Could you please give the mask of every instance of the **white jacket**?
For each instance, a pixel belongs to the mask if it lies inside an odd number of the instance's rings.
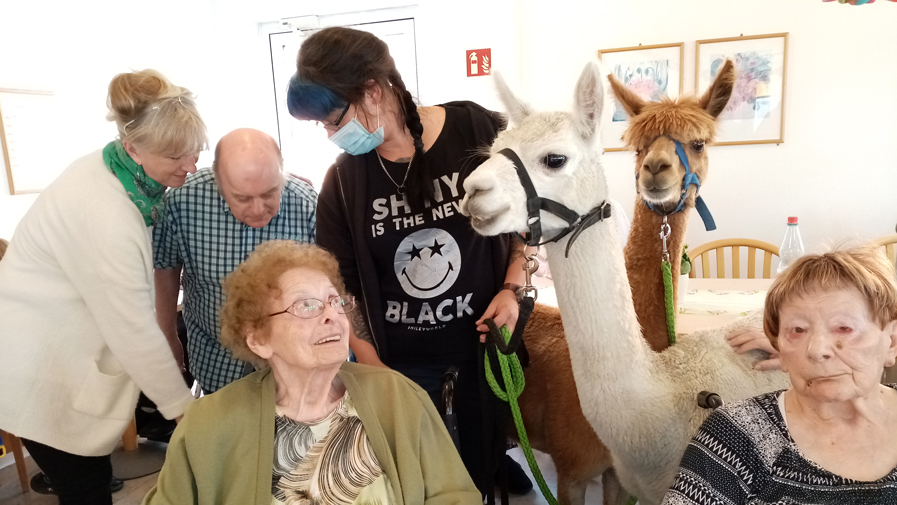
[[[100,150],[76,160],[41,194],[19,225],[0,268],[0,429],[63,451],[84,456],[98,456],[110,454],[133,415],[139,391],[144,391],[167,419],[181,416],[192,399],[154,315],[154,288],[150,231],[119,181],[105,166]]]

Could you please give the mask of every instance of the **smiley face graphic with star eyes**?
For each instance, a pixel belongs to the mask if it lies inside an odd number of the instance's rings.
[[[440,295],[449,289],[457,279],[460,271],[461,261],[459,246],[451,234],[441,229],[430,228],[417,231],[407,236],[397,248],[394,259],[394,269],[401,286],[407,294],[416,298],[427,299]]]

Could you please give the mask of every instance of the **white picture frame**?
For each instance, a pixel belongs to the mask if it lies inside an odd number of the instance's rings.
[[[735,88],[726,108],[719,117],[716,140],[713,145],[778,144],[784,143],[785,101],[787,66],[788,32],[772,34],[701,40],[696,41],[695,92],[698,97],[709,87],[726,58],[735,62],[736,78]]]
[[[683,85],[684,43],[674,43],[598,50],[598,56],[602,63],[604,72],[615,75],[621,82],[645,100],[659,101],[661,97],[677,98],[682,92]],[[626,147],[621,139],[623,132],[629,127],[629,119],[622,107],[614,97],[612,92],[608,92],[608,101],[605,105],[602,119],[601,138],[602,146],[605,151],[625,151]]]
[[[53,181],[65,167],[57,158],[57,152],[47,146],[48,133],[55,121],[56,107],[55,95],[51,91],[0,88],[0,146],[8,178],[10,195],[38,193]]]

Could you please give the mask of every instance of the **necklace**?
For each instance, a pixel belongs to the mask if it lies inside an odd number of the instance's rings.
[[[410,172],[411,165],[413,161],[415,152],[414,152],[409,160],[407,168],[403,179],[401,184],[396,183],[387,170],[378,152],[375,150],[376,154],[377,152],[378,159],[383,170],[392,183],[397,187],[397,190],[400,195],[404,195],[406,191],[405,183]]]

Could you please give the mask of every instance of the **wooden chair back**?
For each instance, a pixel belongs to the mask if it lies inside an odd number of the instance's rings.
[[[14,435],[0,429],[0,437],[13,455],[13,457],[21,487],[24,493],[30,491],[30,486],[26,464],[24,457],[23,445],[20,439]]]
[[[897,268],[897,235],[893,235],[877,239],[875,242],[883,247],[887,256],[892,264],[894,264]]]
[[[702,275],[705,279],[711,277],[710,253],[715,251],[716,265],[716,278],[726,278],[726,266],[725,249],[730,249],[732,278],[741,278],[741,270],[742,258],[740,248],[747,247],[747,278],[759,278],[756,258],[758,249],[764,253],[761,265],[762,273],[762,278],[767,279],[771,278],[772,255],[778,256],[779,250],[777,246],[758,240],[742,238],[733,238],[714,241],[701,245],[687,252],[692,262],[692,269],[689,274],[689,278],[695,278],[697,269],[696,261],[700,259]]]

